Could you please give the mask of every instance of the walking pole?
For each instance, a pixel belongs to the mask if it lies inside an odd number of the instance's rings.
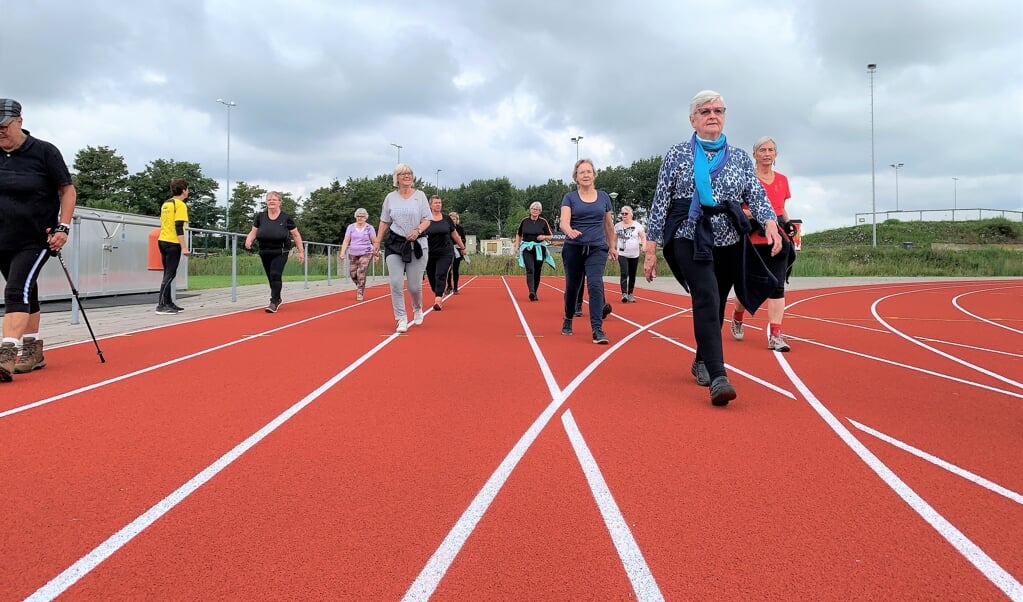
[[[88,329],[97,351],[101,363],[105,363],[105,359],[94,334],[83,306],[82,306],[78,291],[73,282],[67,266],[62,255],[61,251],[57,250],[55,254],[59,260],[68,281],[72,293],[77,303]]]

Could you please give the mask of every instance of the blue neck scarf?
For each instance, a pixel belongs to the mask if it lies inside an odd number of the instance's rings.
[[[695,189],[689,216],[694,217],[694,212],[698,215],[702,213],[699,209],[700,205],[711,207],[719,204],[713,197],[711,181],[723,168],[729,159],[729,150],[725,134],[721,135],[718,140],[712,142],[699,139],[694,132],[691,141],[694,157],[694,171]],[[719,151],[710,162],[707,161],[706,151]]]

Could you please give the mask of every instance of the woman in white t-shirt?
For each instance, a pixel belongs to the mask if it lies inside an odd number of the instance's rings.
[[[619,263],[621,271],[620,282],[623,303],[635,302],[634,293],[640,250],[645,248],[646,237],[644,227],[639,223],[633,220],[633,209],[627,205],[622,207],[620,214],[621,220],[614,227]]]

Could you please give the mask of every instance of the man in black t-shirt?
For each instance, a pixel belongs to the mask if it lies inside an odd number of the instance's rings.
[[[3,338],[0,344],[0,382],[11,382],[14,373],[26,373],[46,366],[40,338],[40,307],[36,280],[50,252],[59,252],[67,242],[76,201],[76,192],[62,155],[54,145],[31,136],[29,131],[22,129],[21,104],[11,99],[0,99],[0,225],[0,271],[6,281],[4,293],[5,311],[2,328]],[[16,357],[19,344],[22,348],[21,358]]]

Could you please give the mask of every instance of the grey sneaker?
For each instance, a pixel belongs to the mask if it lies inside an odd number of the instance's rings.
[[[736,391],[726,376],[721,376],[714,379],[710,386],[711,403],[715,406],[726,406],[729,402],[737,397]]]
[[[734,317],[731,321],[731,328],[730,326],[731,333],[734,339],[739,341],[743,340],[744,336],[744,326],[743,322],[734,320]]]
[[[784,352],[790,351],[790,347],[780,334],[775,336],[769,336],[768,341],[768,349],[773,351]]]
[[[278,310],[281,304],[280,302],[275,302],[271,301],[265,309],[265,313],[277,313]]]
[[[630,303],[634,303],[637,301],[636,300],[633,293],[629,293],[628,296],[628,302]]]
[[[599,328],[593,331],[593,343],[600,345],[608,345],[609,341],[603,330]]]
[[[709,374],[703,361],[697,360],[694,359],[691,369],[691,373],[696,379],[698,385],[703,386],[708,386],[712,383]]]

